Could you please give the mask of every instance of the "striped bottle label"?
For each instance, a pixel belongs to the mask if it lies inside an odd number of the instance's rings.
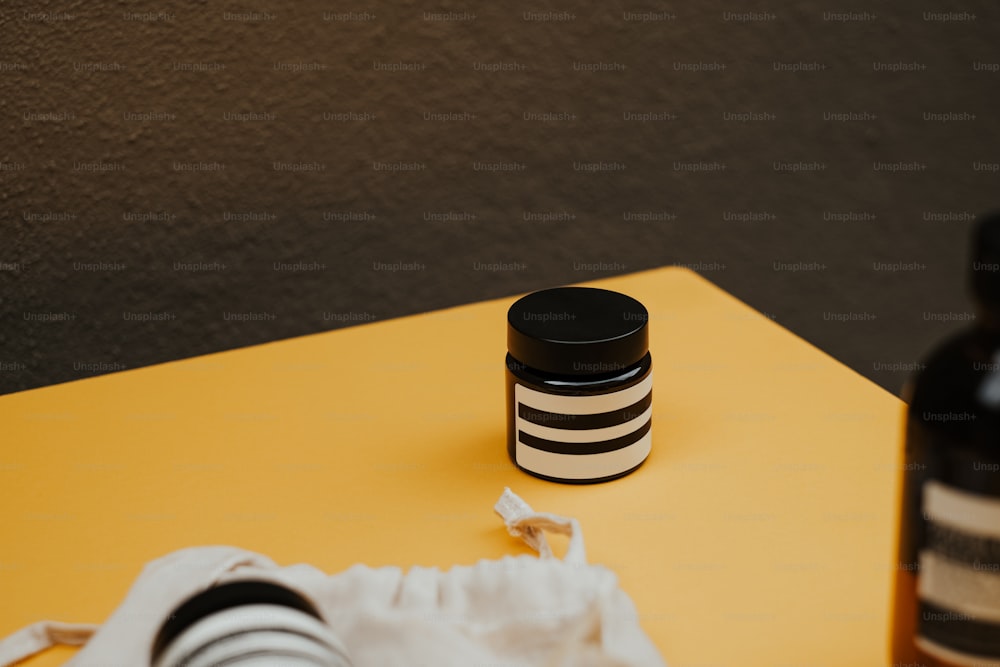
[[[972,667],[1000,667],[1000,499],[969,493],[935,481],[925,483],[923,491],[923,509],[926,520],[926,545],[919,555],[919,564],[917,644],[924,652],[951,664]]]

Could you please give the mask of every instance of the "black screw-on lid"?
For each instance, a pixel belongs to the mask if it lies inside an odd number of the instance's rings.
[[[516,301],[508,311],[507,349],[515,359],[529,367],[553,374],[586,375],[619,371],[640,361],[648,353],[648,311],[639,301],[623,294],[603,289],[580,287],[561,287],[531,293]]]
[[[981,216],[973,235],[971,272],[972,292],[975,299],[984,305],[993,308],[1000,308],[1000,211],[994,211]]]

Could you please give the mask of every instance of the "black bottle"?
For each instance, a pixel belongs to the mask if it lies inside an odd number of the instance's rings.
[[[971,267],[971,290],[976,306],[974,325],[947,340],[931,353],[906,389],[907,407],[898,553],[893,611],[892,664],[916,667],[1000,667],[1000,212],[982,217],[974,233]]]

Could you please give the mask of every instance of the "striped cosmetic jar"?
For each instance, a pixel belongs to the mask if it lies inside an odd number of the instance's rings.
[[[213,667],[219,665],[230,667],[351,667],[351,661],[343,644],[309,601],[299,593],[272,582],[255,580],[241,580],[220,584],[192,596],[173,610],[160,628],[152,646],[151,667]]]
[[[506,371],[507,441],[509,457],[518,468],[538,477],[564,483],[591,483],[609,481],[633,472],[645,461],[651,449],[652,361],[648,348],[648,312],[636,299],[610,290],[581,287],[560,287],[531,293],[519,299],[508,310]]]

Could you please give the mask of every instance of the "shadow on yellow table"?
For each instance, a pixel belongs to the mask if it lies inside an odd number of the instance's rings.
[[[672,267],[587,283],[636,296],[648,307],[655,377],[652,455],[634,475],[604,485],[576,486],[547,483],[515,470],[505,452],[503,376],[506,310],[512,297],[231,351],[0,397],[0,536],[0,636],[42,618],[99,623],[116,607],[145,562],[178,548],[206,544],[232,544],[264,553],[283,565],[306,561],[332,573],[354,564],[447,567],[529,550],[507,535],[491,507],[506,485],[538,509],[575,516],[582,524],[590,561],[613,568],[639,608],[641,623],[672,667],[795,665],[855,667],[887,664],[887,622],[902,404],[899,400],[688,270]],[[24,663],[33,666],[62,664],[74,651],[60,648]]]

